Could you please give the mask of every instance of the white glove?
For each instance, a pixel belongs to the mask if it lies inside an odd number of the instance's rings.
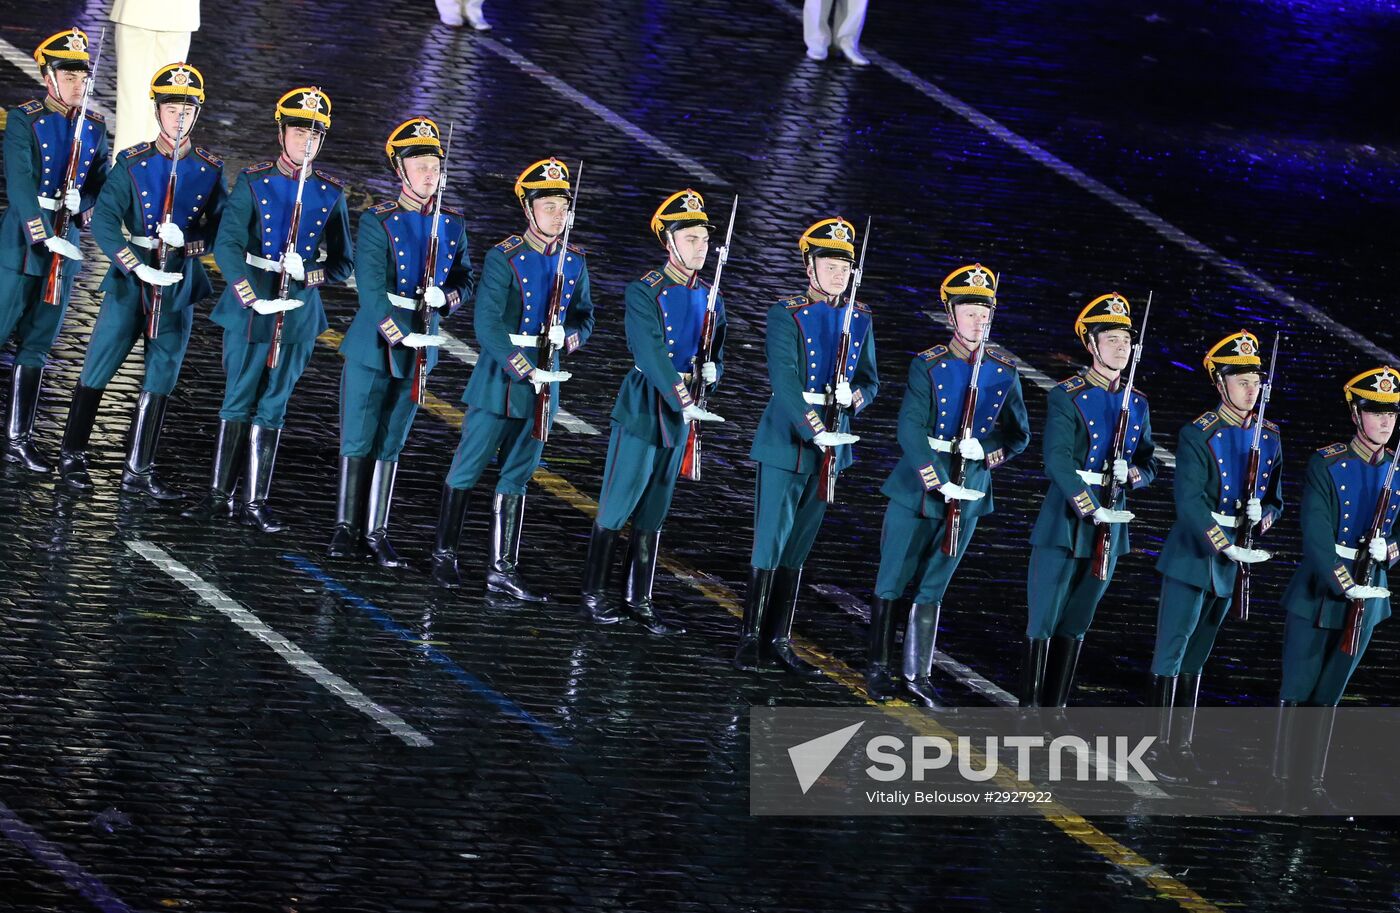
[[[431,309],[438,309],[446,305],[446,298],[445,294],[439,286],[431,286],[424,291],[423,297],[423,301],[426,306]]]
[[[138,278],[147,285],[160,286],[168,286],[180,281],[183,277],[181,273],[165,272],[145,264],[138,264],[134,270]]]
[[[157,229],[157,235],[162,242],[169,247],[182,249],[185,244],[185,237],[182,230],[172,222],[162,222]]]
[[[688,422],[692,421],[713,422],[724,422],[725,420],[721,416],[703,409],[696,405],[692,404],[685,407],[683,411],[683,419]]]
[[[1390,594],[1389,590],[1385,588],[1374,586],[1353,585],[1345,591],[1346,597],[1350,599],[1363,599],[1388,598]]]
[[[1135,515],[1129,510],[1116,510],[1103,507],[1098,507],[1093,514],[1093,521],[1097,524],[1111,524],[1126,523],[1135,519]]]
[[[1260,499],[1256,498],[1250,498],[1246,503],[1246,517],[1250,523],[1259,523],[1262,518],[1262,507]]]
[[[1380,562],[1386,561],[1388,553],[1388,545],[1386,541],[1383,537],[1377,536],[1370,541],[1368,548],[1370,556],[1373,561]]]
[[[1112,472],[1115,480],[1120,485],[1127,482],[1129,469],[1127,461],[1121,458],[1114,461]]]
[[[283,252],[282,262],[283,271],[292,279],[301,282],[305,280],[305,266],[303,257],[294,251]]]
[[[65,238],[55,237],[49,237],[44,242],[45,247],[53,253],[71,260],[81,261],[83,256],[80,250]]]
[[[71,213],[75,215],[81,211],[82,199],[80,191],[76,188],[70,188],[65,192],[63,206]]]
[[[437,335],[414,333],[409,333],[400,341],[403,345],[415,349],[425,347],[433,347],[440,346],[445,342],[444,337]]]
[[[566,334],[563,324],[555,324],[550,326],[548,333],[549,344],[556,349],[562,347],[565,341]]]
[[[843,408],[849,407],[853,400],[853,395],[849,383],[842,381],[836,385],[835,394],[836,403]]]
[[[551,371],[535,368],[530,372],[529,379],[531,383],[535,384],[537,389],[544,383],[563,382],[570,380],[572,376],[571,372],[563,371]]]
[[[958,445],[958,450],[960,455],[964,460],[975,461],[985,460],[985,451],[979,440],[975,438],[969,437],[959,440]]]
[[[716,382],[718,373],[717,364],[713,362],[704,362],[701,367],[702,381],[707,384],[712,384]]]
[[[1251,564],[1269,560],[1272,556],[1266,551],[1259,549],[1250,549],[1234,545],[1230,545],[1223,550],[1223,554],[1229,559],[1242,564]]]
[[[812,442],[821,448],[853,444],[859,440],[859,436],[847,433],[828,431],[823,431],[816,434]]]
[[[937,489],[944,497],[946,501],[958,500],[971,501],[979,500],[985,496],[984,492],[958,485],[955,483],[949,482],[942,485]]]
[[[302,306],[303,302],[296,299],[257,299],[251,306],[256,313],[263,315],[273,314],[294,309]]]

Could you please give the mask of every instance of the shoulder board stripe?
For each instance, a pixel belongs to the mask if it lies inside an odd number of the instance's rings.
[[[804,295],[798,295],[783,300],[778,303],[782,306],[791,309],[805,306],[809,304],[809,299]]]
[[[653,270],[642,276],[640,281],[651,287],[656,287],[661,283],[664,277],[661,272]]]
[[[927,361],[934,361],[946,354],[949,350],[946,345],[939,344],[934,346],[919,353],[919,357]]]
[[[1332,457],[1348,451],[1348,443],[1340,443],[1331,444],[1317,450],[1318,454],[1324,457]]]
[[[397,208],[398,204],[397,200],[384,201],[371,207],[370,211],[376,214],[384,214],[392,211]]]
[[[194,151],[200,157],[209,163],[220,168],[224,165],[223,160],[207,149],[196,146]]]
[[[269,160],[253,164],[244,169],[244,173],[250,174],[259,173],[275,167],[276,162]]]
[[[1219,418],[1218,414],[1213,411],[1207,411],[1197,418],[1193,423],[1195,426],[1204,431],[1211,427]]]
[[[1281,433],[1279,426],[1273,422],[1266,419],[1263,424],[1266,430],[1273,431],[1276,435]]]
[[[123,160],[137,157],[151,148],[150,142],[142,142],[125,149],[122,153]]]
[[[571,242],[567,245],[570,252],[577,254],[581,256],[586,256],[586,250],[580,246]]]
[[[509,253],[513,251],[524,243],[523,237],[517,235],[513,235],[494,246],[504,253]]]
[[[105,117],[98,112],[91,109],[91,106],[85,115],[90,119],[100,124],[105,124]]]
[[[344,185],[344,180],[318,168],[313,168],[314,174],[326,182],[343,189]]]
[[[1058,387],[1066,393],[1074,393],[1086,386],[1087,382],[1083,376],[1075,375],[1058,384]]]
[[[30,100],[19,106],[19,110],[28,115],[36,114],[44,108],[43,102],[39,100]]]
[[[1004,350],[994,346],[987,346],[986,355],[994,360],[1011,367],[1016,367],[1018,363],[1014,357]]]
[[[441,209],[443,213],[455,216],[464,220],[465,218],[464,211],[444,204]]]

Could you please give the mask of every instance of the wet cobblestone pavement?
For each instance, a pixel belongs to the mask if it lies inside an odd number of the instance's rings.
[[[401,463],[391,532],[413,567],[396,573],[323,557],[335,510],[338,360],[332,343],[355,312],[352,292],[326,292],[332,327],[292,400],[272,495],[292,529],[270,538],[230,525],[202,525],[117,495],[125,432],[142,373],[135,354],[111,386],[93,438],[95,493],[78,499],[5,463],[0,484],[0,837],[0,911],[862,910],[1400,910],[1393,865],[1400,843],[1391,820],[758,818],[748,816],[746,712],[753,704],[861,704],[865,625],[855,609],[869,598],[909,355],[944,339],[936,284],[952,267],[978,259],[1003,273],[994,337],[1025,361],[1026,401],[1038,435],[1046,391],[1079,364],[1073,314],[1108,289],[1155,303],[1142,374],[1160,444],[1214,403],[1199,365],[1206,346],[1239,326],[1288,334],[1270,416],[1284,428],[1289,513],[1268,538],[1279,557],[1256,573],[1253,619],[1226,625],[1204,681],[1203,703],[1271,704],[1277,693],[1282,620],[1276,600],[1302,549],[1296,515],[1305,454],[1346,434],[1340,383],[1398,349],[1394,311],[1399,12],[1390,4],[875,1],[864,36],[871,68],[804,59],[795,8],[780,0],[489,2],[489,35],[438,26],[430,2],[207,2],[190,57],[208,79],[209,103],[196,140],[225,157],[229,175],[273,152],[272,102],[288,87],[319,83],[335,101],[335,127],[319,164],[350,181],[352,211],[393,192],[381,150],[387,130],[415,112],[457,124],[449,199],[466,209],[476,251],[520,229],[510,184],[521,167],[549,153],[588,164],[575,240],[588,249],[600,324],[589,346],[569,359],[563,406],[588,427],[553,433],[528,504],[522,566],[556,597],[542,608],[482,595],[489,499],[477,495],[462,542],[468,586],[448,596],[426,577],[440,485],[457,441],[468,366],[457,347],[439,365]],[[730,325],[725,382],[713,406],[730,421],[708,436],[705,482],[682,485],[664,535],[659,599],[690,633],[653,639],[633,625],[587,631],[572,615],[618,380],[633,366],[622,335],[622,287],[661,262],[645,224],[658,200],[685,185],[742,204],[725,286]],[[770,302],[802,290],[795,237],[819,215],[875,221],[862,296],[874,307],[884,388],[858,422],[863,441],[809,564],[795,634],[828,675],[812,684],[730,668],[750,544],[754,471],[746,452],[768,394],[761,325]],[[1043,493],[1038,444],[998,475],[997,513],[983,523],[945,602],[939,649],[1002,688],[1014,688],[1024,617],[1029,528]],[[1170,473],[1134,499],[1136,552],[1123,560],[1086,643],[1076,697],[1081,703],[1138,704],[1145,698],[1159,582],[1152,565],[1172,517]],[[204,303],[166,425],[160,461],[168,480],[194,492],[206,483],[223,382],[217,330]],[[31,70],[16,66],[41,38],[73,22],[95,35],[105,3],[4,1],[0,85],[7,107],[39,94]],[[54,453],[97,310],[101,254],[87,243],[88,260],[47,378],[37,436]],[[1391,704],[1400,688],[1394,624],[1382,625],[1348,691],[1347,704]],[[939,672],[948,699],[974,705],[988,699]],[[446,328],[475,347],[465,309]],[[254,634],[240,607],[271,629]]]

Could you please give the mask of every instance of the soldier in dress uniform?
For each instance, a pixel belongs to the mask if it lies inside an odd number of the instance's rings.
[[[70,487],[83,492],[93,487],[88,464],[87,446],[106,387],[139,339],[144,339],[144,377],[130,426],[128,451],[122,474],[121,489],[161,500],[178,500],[183,494],[163,484],[156,474],[155,459],[169,397],[177,382],[190,337],[196,304],[213,291],[200,259],[217,231],[226,200],[222,160],[190,139],[205,102],[205,82],[198,69],[183,61],[160,68],[151,79],[150,92],[159,126],[157,137],[120,151],[95,209],[92,222],[93,238],[112,262],[101,288],[104,296],[69,409],[60,458],[60,474]],[[172,169],[175,175],[175,197],[166,203]],[[158,295],[160,303],[153,333],[149,324]]]
[[[884,701],[897,696],[899,681],[890,664],[895,628],[893,605],[917,574],[919,582],[908,616],[902,671],[904,688],[912,700],[927,707],[939,706],[939,698],[930,678],[943,595],[970,542],[978,520],[994,511],[991,471],[1024,450],[1030,441],[1030,429],[1015,360],[1007,353],[988,344],[978,376],[976,411],[970,437],[960,438],[962,417],[978,348],[983,345],[996,303],[997,277],[979,263],[954,270],[940,285],[940,295],[954,335],[948,344],[931,347],[913,358],[897,424],[902,457],[881,490],[889,499],[882,528],[880,564],[870,614],[867,691],[872,700]],[[955,556],[945,555],[946,503],[953,500],[964,501]],[[965,474],[962,486],[954,478],[951,456],[955,449],[964,462]]]
[[[1274,788],[1266,805],[1277,811],[1301,799],[1304,810],[1327,813],[1335,810],[1323,786],[1336,707],[1350,678],[1361,661],[1376,625],[1391,615],[1388,570],[1400,557],[1400,544],[1394,540],[1394,525],[1400,509],[1400,493],[1392,489],[1386,505],[1379,503],[1395,452],[1385,446],[1393,436],[1400,404],[1400,371],[1388,365],[1358,373],[1343,386],[1354,430],[1351,440],[1321,448],[1308,461],[1301,507],[1304,554],[1281,599],[1286,613],[1282,663],[1281,709],[1274,759]],[[1357,649],[1351,656],[1341,648],[1351,600],[1363,600]],[[1353,574],[1360,549],[1368,551],[1375,573],[1368,581]],[[1378,536],[1370,537],[1377,509],[1383,507],[1384,517]],[[1289,712],[1296,707],[1326,708],[1312,713]]]
[[[572,354],[587,342],[595,323],[586,261],[583,251],[571,244],[566,252],[560,247],[572,199],[569,169],[556,158],[534,162],[517,177],[514,190],[528,224],[523,236],[514,234],[487,251],[474,306],[474,330],[481,352],[461,400],[467,407],[457,449],[443,485],[439,520],[432,562],[434,581],[450,589],[461,585],[458,550],[469,494],[492,459],[500,457],[500,471],[493,500],[487,590],[531,602],[544,601],[519,577],[518,560],[527,486],[541,459],[544,445],[532,435],[538,384],[551,383],[550,427],[559,409],[559,383],[571,377],[559,367],[559,353]],[[563,260],[563,284],[558,322],[547,328],[556,355],[551,365],[537,366],[537,349],[561,256]]]
[[[298,87],[280,96],[274,111],[280,144],[277,159],[248,166],[236,179],[214,247],[214,255],[228,284],[210,316],[223,329],[222,352],[226,381],[209,490],[188,516],[209,518],[234,515],[245,524],[271,534],[285,528],[268,506],[273,470],[289,400],[314,351],[317,337],[328,327],[320,290],[326,282],[348,280],[355,264],[344,181],[311,164],[320,154],[331,123],[332,102],[325,93],[314,87]],[[289,239],[299,186],[302,203],[294,245]],[[235,511],[233,500],[241,469],[244,477],[241,502]],[[280,293],[285,273],[286,295]]]
[[[837,371],[835,363],[842,333],[844,297],[855,261],[856,230],[843,218],[827,218],[812,224],[798,239],[808,281],[807,292],[778,302],[768,310],[766,350],[772,395],[760,422],[749,456],[758,463],[751,570],[735,666],[750,670],[774,665],[811,678],[821,673],[796,655],[789,639],[800,587],[801,572],[824,518],[821,465],[825,447],[837,447],[837,472],[853,464],[850,446],[859,438],[849,432],[850,418],[869,406],[879,389],[871,311],[856,301],[850,326],[851,346],[833,395],[844,408],[838,428],[828,428],[821,413]]]
[[[443,337],[437,334],[443,308],[450,315],[473,295],[475,285],[463,212],[444,205],[437,220],[433,203],[441,189],[444,152],[437,123],[420,115],[405,121],[392,131],[384,149],[392,169],[402,183],[399,198],[376,204],[361,215],[355,245],[355,271],[360,306],[339,350],[345,359],[341,385],[341,453],[336,526],[328,551],[331,556],[346,556],[358,551],[362,543],[381,567],[403,566],[389,539],[387,529],[398,460],[419,405],[412,396],[419,349],[426,349],[423,370],[432,372]],[[434,224],[438,227],[437,259],[429,275],[427,257]],[[423,285],[430,274],[435,284]]]
[[[1134,335],[1129,302],[1116,292],[1094,298],[1077,316],[1074,331],[1092,358],[1091,365],[1049,391],[1043,448],[1045,472],[1050,484],[1031,536],[1032,549],[1028,577],[1029,618],[1020,697],[1022,706],[1065,707],[1085,634],[1111,579],[1118,557],[1129,551],[1127,524],[1134,516],[1126,507],[1126,492],[1148,486],[1158,473],[1146,395],[1133,389],[1122,458],[1109,460],[1124,395],[1125,369],[1131,359]],[[1111,524],[1107,579],[1098,580],[1092,571],[1096,534],[1100,524]],[[1103,504],[1100,500],[1109,472],[1124,486],[1115,504]]]
[[[1179,431],[1174,487],[1177,516],[1156,564],[1163,577],[1152,666],[1151,704],[1161,708],[1155,770],[1165,780],[1207,779],[1192,751],[1189,720],[1173,729],[1173,705],[1196,709],[1202,671],[1224,618],[1231,607],[1239,564],[1268,560],[1268,553],[1234,544],[1245,522],[1257,524],[1256,531],[1262,536],[1283,512],[1281,435],[1277,426],[1266,420],[1260,432],[1259,472],[1253,491],[1244,491],[1257,418],[1256,408],[1265,378],[1257,336],[1243,329],[1220,340],[1205,355],[1204,364],[1220,402]]]
[[[29,101],[8,111],[3,152],[8,207],[0,217],[0,346],[14,336],[16,344],[4,452],[5,461],[18,463],[35,472],[51,472],[52,466],[31,441],[44,370],[50,350],[59,332],[82,256],[79,247],[81,214],[89,214],[108,175],[109,139],[103,119],[90,110],[82,126],[80,146],[71,189],[65,184],[76,121],[90,67],[87,35],[75,28],[48,37],[33,53],[47,91],[45,99]],[[61,258],[55,303],[44,303],[46,281],[54,258]],[[56,237],[54,221],[60,207],[72,214],[64,237]]]
[[[606,600],[607,577],[619,531],[631,520],[632,528],[624,590],[625,613],[655,634],[683,633],[683,629],[660,619],[651,600],[661,533],[680,473],[692,421],[723,421],[694,402],[691,392],[692,372],[699,370],[704,384],[715,385],[723,370],[723,347],[726,324],[722,300],[716,302],[714,338],[710,360],[697,364],[710,286],[698,277],[709,251],[710,224],[701,194],[688,188],[668,196],[653,214],[649,227],[666,250],[666,265],[629,284],[625,292],[627,342],[636,366],[625,375],[611,416],[613,420],[597,517],[592,529],[585,565],[580,614],[598,624],[612,624],[621,618]]]

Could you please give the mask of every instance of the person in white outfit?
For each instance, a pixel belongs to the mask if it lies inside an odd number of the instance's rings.
[[[870,62],[859,50],[859,41],[866,14],[867,0],[805,0],[803,14],[804,38],[807,48],[807,56],[814,60],[825,60],[834,37],[834,44],[853,65],[866,67]]]
[[[117,104],[113,154],[155,136],[159,131],[149,93],[150,75],[168,64],[187,60],[192,33],[200,27],[200,0],[115,0],[109,17],[115,24],[115,40],[117,64]]]
[[[485,20],[482,10],[485,0],[435,0],[442,23],[451,27],[461,27],[465,23],[470,24],[472,28],[478,31],[489,31],[492,26]]]

